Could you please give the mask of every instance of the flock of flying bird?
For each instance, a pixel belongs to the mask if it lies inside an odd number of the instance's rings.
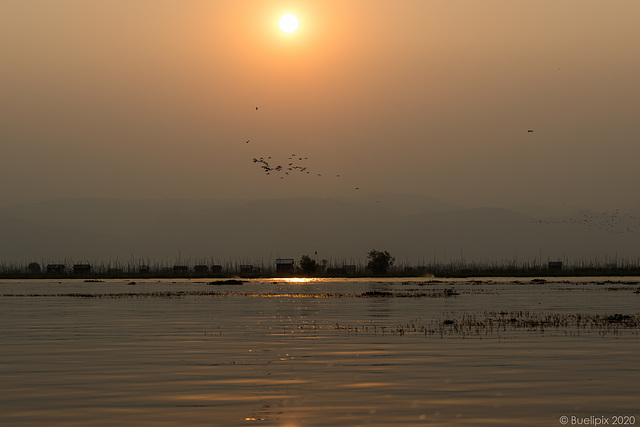
[[[294,174],[304,174],[309,175],[312,173],[306,163],[308,157],[299,156],[294,153],[287,158],[287,161],[282,164],[273,160],[272,156],[264,157],[253,157],[252,162],[260,167],[266,175],[279,175],[281,180]],[[314,174],[321,177],[323,173],[316,173]],[[251,139],[245,141],[246,144],[250,144]],[[335,177],[340,178],[341,174],[336,174]],[[359,190],[359,187],[355,187],[355,190]],[[258,111],[258,106],[254,108]]]
[[[592,213],[585,213],[579,216],[562,219],[539,220],[538,223],[553,224],[574,224],[581,225],[600,230],[613,234],[623,234],[635,232],[636,230],[640,229],[640,225],[637,220],[636,216],[626,213],[621,213],[619,209],[609,212],[604,212],[600,214]]]
[[[296,173],[309,175],[312,173],[309,169],[305,162],[309,157],[300,157],[293,153],[287,159],[288,163],[284,164],[274,164],[271,156],[266,158],[262,157],[253,157],[252,162],[259,165],[266,175],[279,175],[281,180],[288,176],[290,176]],[[318,176],[323,176],[322,173],[314,173]],[[335,177],[340,178],[341,174],[336,174]],[[359,190],[359,187],[355,187],[355,190]]]
[[[253,163],[259,163],[267,176],[273,173],[283,172],[285,175],[289,175],[290,172],[306,172],[306,174],[310,174],[307,166],[303,166],[298,164],[293,164],[296,160],[300,161],[307,160],[307,157],[297,157],[294,153],[287,159],[292,161],[286,166],[280,165],[275,166],[271,166],[267,160],[271,159],[273,157],[269,156],[266,160],[264,157],[257,158],[253,158]],[[282,175],[280,179],[284,178]]]

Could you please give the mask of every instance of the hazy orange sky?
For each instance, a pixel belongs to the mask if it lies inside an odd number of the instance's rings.
[[[640,1],[472,0],[306,0],[302,1],[232,0],[3,0],[0,4],[0,158],[0,204],[65,197],[165,198],[282,197],[305,195],[344,196],[357,191],[425,194],[465,205],[565,204],[591,207],[624,206],[640,198],[640,147],[636,130],[640,107]],[[292,153],[303,157],[311,174],[267,175],[251,159],[272,156],[272,165],[286,162]],[[287,11],[297,15],[301,26],[290,36],[278,30],[278,18]]]

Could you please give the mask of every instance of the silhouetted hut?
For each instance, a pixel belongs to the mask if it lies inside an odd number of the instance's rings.
[[[46,268],[47,273],[54,274],[63,274],[65,271],[65,266],[62,264],[48,264]]]
[[[292,274],[294,273],[294,269],[295,263],[294,259],[276,259],[276,273],[281,274]]]
[[[551,271],[562,271],[563,267],[563,262],[561,261],[550,262],[552,261],[548,262],[548,270]]]
[[[330,276],[344,276],[346,275],[346,271],[344,268],[338,267],[330,267],[326,269],[326,274]]]
[[[182,265],[174,265],[173,268],[173,272],[176,273],[183,274],[188,272],[188,266]]]
[[[75,264],[73,267],[73,272],[74,274],[83,275],[88,274],[91,272],[91,268],[90,264]]]
[[[219,274],[222,273],[223,268],[222,265],[212,265],[211,270],[211,272],[215,274]]]
[[[240,270],[240,274],[244,276],[256,276],[260,274],[260,268],[252,265],[241,265],[239,266]]]
[[[355,274],[357,270],[357,266],[355,265],[343,265],[343,268],[346,272],[346,274]]]
[[[341,267],[337,267],[327,268],[326,273],[328,274],[326,275],[337,276],[342,276],[353,275],[356,273],[357,269],[356,265],[344,265]]]
[[[138,269],[139,274],[149,274],[150,272],[150,267],[147,265],[140,265]]]
[[[194,268],[194,272],[200,274],[207,274],[209,271],[209,269],[207,265],[195,265]]]

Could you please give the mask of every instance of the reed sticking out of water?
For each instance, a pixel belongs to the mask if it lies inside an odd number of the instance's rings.
[[[327,329],[366,334],[419,335],[455,338],[480,338],[487,337],[510,338],[518,335],[531,333],[548,336],[576,337],[593,334],[597,334],[602,337],[609,336],[621,336],[626,332],[636,336],[640,336],[640,313],[628,314],[611,314],[557,313],[522,311],[511,312],[488,312],[466,313],[459,318],[437,318],[428,320],[418,319],[411,320],[404,324],[398,325],[392,327],[376,325],[347,326],[338,324],[332,327],[325,327],[319,326],[314,322],[314,330]]]

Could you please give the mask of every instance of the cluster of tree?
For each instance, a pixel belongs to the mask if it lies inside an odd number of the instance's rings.
[[[310,275],[316,273],[316,272],[318,268],[318,263],[307,255],[303,255],[301,258],[300,263],[300,267],[304,273]]]
[[[368,254],[368,262],[367,267],[375,274],[385,274],[395,261],[395,257],[392,257],[388,251],[383,251],[371,250]]]
[[[367,258],[368,259],[367,268],[376,275],[381,275],[386,274],[390,267],[394,264],[395,260],[388,251],[379,251],[374,249],[369,252]],[[311,275],[316,273],[318,269],[318,262],[307,255],[303,255],[300,260],[299,264],[301,269],[304,274]]]

